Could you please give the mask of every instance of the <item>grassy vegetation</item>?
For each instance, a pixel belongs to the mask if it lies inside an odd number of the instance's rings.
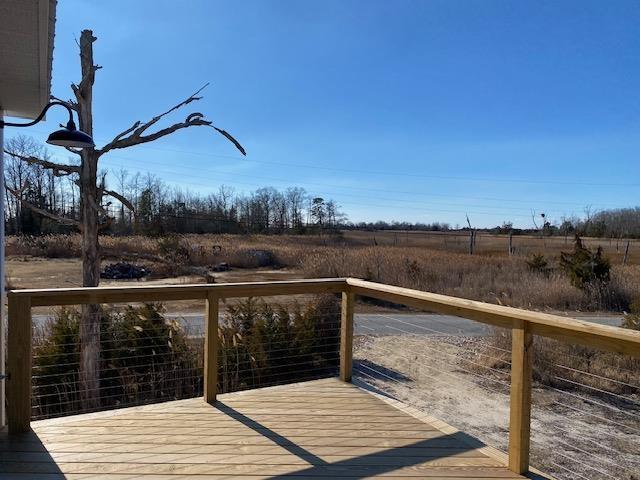
[[[305,277],[353,276],[370,280],[495,303],[531,309],[627,311],[640,290],[640,266],[632,263],[625,265],[613,262],[610,272],[610,279],[603,288],[581,287],[560,267],[560,252],[572,250],[571,242],[559,248],[528,255],[512,255],[493,253],[470,255],[408,243],[374,245],[362,241],[362,235],[354,236],[356,232],[347,232],[345,237],[287,236],[187,235],[161,238],[137,237],[103,237],[101,241],[104,257],[121,260],[152,261],[160,263],[153,273],[168,277],[189,273],[202,273],[212,266],[224,261],[235,269],[268,268],[288,268]],[[78,235],[52,235],[38,238],[10,237],[7,249],[9,255],[56,257],[75,257],[79,255],[80,239]],[[593,250],[599,245],[590,238],[583,243]],[[426,244],[432,244],[432,236],[424,236]],[[601,255],[607,256],[606,247]]]
[[[584,310],[625,310],[640,290],[640,269],[636,266],[613,266],[611,272],[611,280],[604,289],[581,289],[574,286],[568,277],[551,262],[549,269],[543,272],[533,271],[528,266],[525,258],[517,257],[473,256],[425,250],[416,248],[379,247],[341,248],[329,247],[306,256],[301,262],[302,270],[309,276],[353,276],[374,281],[500,304],[531,309]]]
[[[600,397],[603,401],[634,410],[638,409],[637,396],[640,385],[640,359],[625,355],[610,353],[587,347],[536,336],[534,340],[534,363],[533,378],[538,385],[591,397]],[[497,328],[480,351],[480,355],[474,356],[475,368],[472,364],[470,368],[482,374],[487,374],[487,366],[496,373],[501,371],[508,372],[511,346],[511,331]]]
[[[100,362],[100,395],[102,409],[180,398],[188,398],[202,391],[202,362],[200,350],[195,348],[185,335],[177,322],[167,322],[162,314],[163,309],[161,304],[146,304],[138,307],[128,306],[123,309],[103,308],[100,314],[101,327],[100,336],[101,345]],[[83,394],[78,372],[80,354],[79,329],[81,318],[78,310],[66,308],[58,311],[53,319],[48,322],[34,338],[34,395],[36,402],[34,415],[38,417],[58,416],[81,412],[83,408]]]
[[[249,298],[227,307],[220,326],[219,391],[226,392],[296,381],[302,381],[335,374],[338,364],[340,306],[335,296],[320,296],[305,304],[270,304],[258,299]],[[103,308],[101,312],[100,393],[100,410],[117,407],[186,398],[202,395],[203,352],[202,337],[189,337],[178,321],[165,319],[162,304],[146,304],[139,306],[128,306],[123,309]],[[60,310],[34,337],[34,416],[38,418],[74,414],[84,411],[79,379],[79,311],[66,307]]]
[[[282,304],[270,304],[258,299],[251,299],[229,306],[224,316],[220,330],[220,352],[221,366],[219,374],[220,387],[226,392],[277,384],[289,381],[301,381],[333,375],[337,372],[339,361],[340,305],[335,296],[318,296],[314,302],[303,305],[296,303],[287,307]]]

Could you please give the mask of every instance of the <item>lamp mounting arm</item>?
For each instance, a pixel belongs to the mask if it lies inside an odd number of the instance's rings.
[[[26,123],[19,123],[5,122],[0,119],[0,128],[3,128],[4,126],[19,127],[27,127],[32,126],[40,122],[44,117],[47,111],[53,106],[58,105],[62,106],[66,108],[69,114],[69,120],[67,124],[67,130],[76,130],[76,126],[73,119],[72,110],[70,106],[66,102],[60,101],[52,101],[47,104],[37,118],[30,122]]]

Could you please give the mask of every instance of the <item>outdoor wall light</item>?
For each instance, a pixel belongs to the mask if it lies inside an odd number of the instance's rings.
[[[67,103],[59,101],[54,101],[47,104],[37,118],[31,122],[21,124],[6,122],[0,120],[0,129],[5,126],[18,127],[26,127],[34,125],[38,123],[42,120],[48,109],[55,105],[60,105],[66,108],[69,114],[69,120],[65,128],[52,132],[45,143],[58,146],[81,148],[90,147],[94,147],[95,143],[90,135],[77,129],[73,119],[72,109]]]

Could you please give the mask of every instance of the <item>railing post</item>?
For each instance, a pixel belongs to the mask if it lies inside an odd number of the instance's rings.
[[[207,295],[206,304],[205,327],[204,362],[204,398],[207,403],[214,404],[216,400],[217,390],[218,366],[218,330],[219,298],[210,290]]]
[[[342,292],[341,317],[340,361],[340,379],[346,382],[350,382],[352,377],[353,351],[353,331],[354,301],[355,295],[350,292]]]
[[[7,355],[7,372],[9,376],[6,389],[7,401],[7,412],[9,432],[14,433],[28,432],[30,428],[31,412],[31,384],[32,362],[32,332],[31,301],[28,296],[18,296],[8,295],[8,332]]]
[[[533,336],[528,330],[528,323],[522,320],[515,320],[512,330],[511,392],[510,404],[509,451],[509,469],[517,474],[522,474],[527,472],[529,468],[531,396],[533,349]]]

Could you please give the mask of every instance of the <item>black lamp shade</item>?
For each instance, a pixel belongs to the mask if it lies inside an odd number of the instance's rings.
[[[94,147],[95,144],[91,136],[79,130],[72,130],[64,128],[50,134],[46,142],[46,143],[57,146],[81,148],[88,147]]]

